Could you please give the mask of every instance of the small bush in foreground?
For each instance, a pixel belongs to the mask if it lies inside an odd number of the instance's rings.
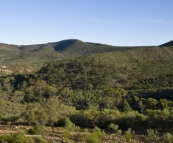
[[[29,134],[34,135],[46,134],[47,131],[45,127],[43,126],[36,125],[36,126],[31,127],[28,131]]]
[[[65,128],[64,126],[65,130],[66,130],[70,132],[77,131],[81,128],[75,125],[75,124],[71,122],[69,118],[65,118],[64,120],[65,124]]]
[[[169,133],[165,133],[163,136],[163,140],[169,143],[172,143],[173,142],[173,138],[171,134]]]
[[[130,141],[131,138],[132,140],[132,132],[130,127],[125,133],[124,138],[125,136],[126,141]]]
[[[39,143],[47,143],[49,142],[45,139],[41,137],[37,137],[33,138],[34,140],[34,142]]]
[[[17,133],[11,134],[11,136],[6,135],[0,136],[0,142],[3,143],[34,143],[33,139],[32,139],[28,137],[26,137],[24,132],[21,132]]]
[[[158,139],[158,131],[156,130],[154,130],[150,128],[151,129],[147,129],[148,137],[151,139],[156,139],[154,140]]]
[[[3,143],[7,141],[9,137],[8,135],[3,135],[1,136],[0,137],[0,143]]]
[[[121,135],[122,133],[122,131],[117,129],[119,128],[119,126],[115,124],[112,123],[108,125],[108,129],[112,131],[117,134]]]
[[[84,139],[86,143],[100,143],[104,136],[104,133],[100,132],[95,132],[91,133],[84,137],[86,138]]]

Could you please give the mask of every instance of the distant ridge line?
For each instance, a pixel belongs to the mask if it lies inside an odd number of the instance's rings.
[[[167,46],[173,46],[173,40],[170,41],[161,45],[159,45],[160,47]]]

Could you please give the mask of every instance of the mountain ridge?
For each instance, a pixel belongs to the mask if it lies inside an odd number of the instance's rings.
[[[84,42],[77,39],[67,39],[69,40],[64,40],[56,42],[51,42],[43,44],[23,45],[16,45],[0,43],[0,65],[7,66],[9,70],[14,72],[17,73],[23,72],[27,70],[30,71],[36,71],[42,66],[49,62],[63,60],[68,59],[72,59],[91,55],[92,58],[98,57],[98,59],[112,59],[113,61],[120,60],[151,60],[149,61],[156,60],[172,60],[173,58],[173,46],[162,46],[164,47],[156,46],[135,46],[131,47],[123,46],[114,46],[103,44],[98,43]]]
[[[76,39],[66,39],[68,40],[63,40],[56,42],[50,42],[41,44],[25,45],[18,45],[10,44],[0,43],[0,58],[3,59],[25,58],[50,59],[50,58],[57,59],[67,58],[86,55],[102,53],[108,52],[129,51],[125,53],[130,55],[125,57],[137,57],[133,55],[138,52],[140,56],[144,54],[140,53],[142,47],[143,51],[147,55],[151,55],[155,54],[151,52],[155,51],[159,54],[157,55],[161,57],[159,53],[161,53],[165,54],[164,51],[170,55],[168,51],[172,54],[171,44],[173,44],[173,41],[163,44],[159,46],[115,46],[98,43],[86,42]],[[147,49],[149,48],[154,48],[153,50]],[[165,47],[164,49],[160,49],[161,47]],[[128,50],[133,50],[133,52],[132,52]],[[148,52],[150,52],[151,53],[146,53]],[[169,56],[172,57],[172,56],[173,55]]]
[[[104,44],[96,43],[84,42],[77,39],[66,39],[68,40],[64,40],[56,42],[51,42],[43,44],[24,45],[16,45],[0,43],[0,52],[4,51],[4,55],[0,54],[0,56],[5,56],[5,51],[12,51],[8,53],[7,54],[6,52],[7,56],[12,55],[26,57],[31,57],[35,56],[38,57],[46,55],[51,55],[56,56],[60,54],[60,53],[64,54],[68,54],[78,56],[90,54],[94,53],[107,52],[117,50],[121,50],[119,49],[124,47],[113,46]]]
[[[173,40],[170,41],[163,44],[159,45],[160,47],[167,46],[173,46]]]

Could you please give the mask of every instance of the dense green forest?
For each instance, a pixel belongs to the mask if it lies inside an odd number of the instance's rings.
[[[0,84],[0,120],[1,124],[8,124],[12,125],[17,124],[34,126],[27,133],[33,133],[38,127],[43,128],[45,125],[51,127],[54,133],[57,126],[64,126],[64,136],[77,141],[91,142],[100,142],[104,137],[103,130],[107,133],[113,133],[124,136],[127,142],[135,138],[135,134],[140,135],[145,135],[144,142],[173,142],[172,134],[173,128],[173,69],[173,46],[165,47],[116,47],[105,45],[90,43],[82,43],[81,41],[71,40],[65,42],[63,41],[57,43],[49,43],[45,45],[21,46],[13,46],[18,50],[22,50],[21,54],[35,57],[35,52],[40,55],[43,59],[42,63],[28,61],[33,64],[37,63],[35,66],[29,65],[33,70],[29,72],[18,73],[17,70],[9,74],[5,74],[1,69]],[[84,132],[89,136],[98,140],[90,140],[79,133],[79,137],[74,138],[70,136],[70,132],[79,132],[81,128],[88,128],[93,130],[90,132]],[[22,64],[17,65],[9,64],[8,66],[12,68],[19,66],[19,71],[21,65],[25,70],[25,60],[22,60]],[[44,58],[49,54],[56,57],[53,61],[48,58]],[[54,50],[47,50],[54,44]],[[19,61],[25,56],[18,55]],[[2,140],[11,140],[3,136]],[[64,57],[71,54],[73,56],[65,58]],[[46,55],[38,51],[45,51]],[[74,50],[80,50],[74,54]],[[61,57],[59,60],[56,56]],[[56,53],[54,51],[60,51]],[[12,62],[10,59],[8,62]],[[22,135],[22,133],[16,135]]]

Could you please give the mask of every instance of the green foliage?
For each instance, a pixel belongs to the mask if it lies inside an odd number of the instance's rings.
[[[6,118],[6,119],[8,118],[9,119],[13,117],[17,117],[16,118],[20,116],[25,109],[25,105],[23,105],[21,104],[8,101],[0,100],[0,106],[1,104],[0,109],[0,114],[2,118]]]
[[[157,138],[158,140],[158,131],[150,128],[151,129],[147,129],[147,133],[149,138],[152,139],[156,140]]]
[[[0,114],[0,123],[3,117],[1,113]]]
[[[167,132],[168,133],[164,133],[163,137],[164,141],[169,142],[167,143],[172,143],[173,142],[173,138],[171,134]]]
[[[171,129],[170,126],[171,124],[172,126],[172,117],[170,116],[172,112],[172,111],[168,109],[158,110],[151,110],[147,109],[145,112],[145,116],[144,117],[146,118],[144,122],[145,122],[146,129],[148,126],[148,128],[159,129],[159,128],[164,130]]]
[[[48,121],[47,113],[46,112],[44,107],[39,103],[29,103],[28,105],[27,103],[26,109],[23,115],[24,120],[25,120],[31,125],[35,125],[35,124],[39,125],[43,125],[47,123]]]
[[[61,104],[57,98],[51,98],[44,104],[43,102],[42,106],[45,107],[45,110],[47,114],[48,119],[47,120],[48,124],[52,127],[52,131],[54,132],[54,125],[57,121],[63,117],[62,114],[64,108],[62,108]]]
[[[0,138],[0,142],[3,143],[7,142],[9,138],[9,136],[7,135],[1,135]]]
[[[122,130],[120,129],[118,130],[117,130],[116,134],[121,135],[122,135]]]
[[[105,134],[105,133],[101,131],[101,129],[95,126],[93,130],[92,128],[92,132],[88,132],[90,131],[86,129],[85,130],[84,132],[77,132],[75,137],[75,141],[78,142],[94,143],[101,143],[103,138],[104,138]]]
[[[92,133],[91,133],[85,136],[84,139],[86,143],[101,143],[102,138],[103,140],[104,134],[105,133],[99,132],[94,132]]]
[[[65,117],[64,121],[65,123],[64,129],[70,132],[77,131],[80,129],[80,128],[73,123],[71,122],[69,118]]]
[[[18,133],[14,133],[10,135],[12,136],[4,135],[0,136],[0,142],[5,143],[5,142],[12,143],[34,143],[33,139],[29,138],[30,137],[25,137],[25,133],[24,132],[20,132]]]
[[[118,130],[119,126],[115,124],[112,123],[108,125],[108,129],[112,130],[115,134]]]
[[[34,135],[42,135],[47,133],[47,131],[45,127],[43,126],[38,125],[31,127],[28,131],[29,134]]]
[[[47,143],[49,142],[45,139],[41,137],[37,137],[33,138],[34,142],[41,143]]]
[[[124,100],[123,105],[123,111],[126,112],[133,110],[132,109],[126,100],[125,102]]]
[[[120,130],[118,125],[112,123],[108,125],[108,129],[119,135],[123,134],[122,133],[122,131]]]
[[[125,133],[124,136],[126,140],[126,141],[130,141],[132,138],[132,132],[130,127]]]
[[[76,132],[73,137],[73,138],[75,141],[76,142],[80,142],[84,141],[84,136],[86,132],[85,130],[85,133],[81,131],[80,132]]]
[[[96,126],[95,126],[93,130],[93,132],[102,132],[100,128]]]
[[[164,108],[169,109],[173,106],[173,102],[166,99],[160,99],[160,103],[163,110]]]
[[[72,137],[71,132],[65,129],[62,134],[63,137],[70,139]]]
[[[120,135],[122,134],[122,131],[118,129],[120,127],[117,125],[112,123],[108,125],[108,128],[111,132],[112,130],[115,134]]]

